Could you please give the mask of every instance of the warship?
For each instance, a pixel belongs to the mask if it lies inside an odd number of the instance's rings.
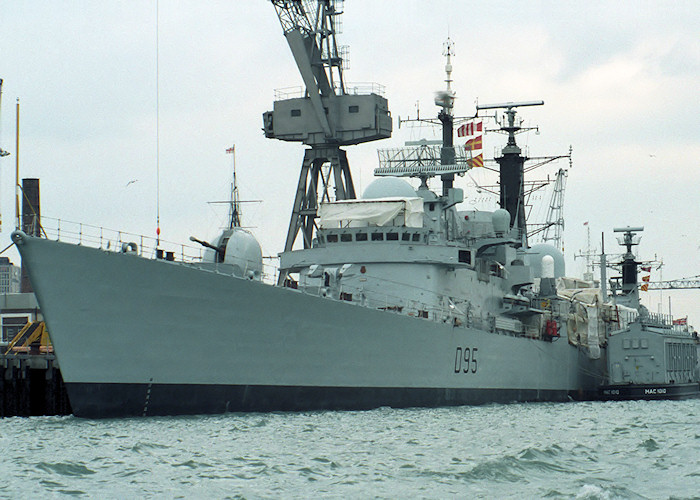
[[[638,264],[631,247],[639,244],[642,227],[625,227],[613,229],[623,235],[619,240],[626,250],[620,263],[621,276],[611,282],[614,286],[612,298],[607,296],[605,284],[605,258],[601,264],[603,286],[601,296],[607,304],[603,305],[604,312],[611,320],[606,342],[607,366],[605,383],[599,388],[602,399],[620,400],[629,399],[680,399],[700,396],[700,367],[698,363],[699,342],[697,333],[687,323],[687,318],[675,320],[669,315],[651,313],[639,301]]]
[[[617,342],[635,334],[623,330],[632,324],[602,313],[604,306],[590,283],[565,277],[563,254],[552,245],[529,245],[524,187],[525,156],[515,140],[522,127],[515,114],[523,107],[543,105],[542,100],[479,106],[474,117],[455,118],[450,43],[446,47],[446,88],[435,95],[442,141],[380,151],[376,179],[357,197],[344,146],[388,138],[393,128],[387,102],[376,85],[365,92],[344,84],[341,58],[335,39],[335,2],[320,1],[316,9],[305,9],[303,2],[272,1],[306,87],[299,96],[282,96],[262,118],[266,137],[306,144],[284,251],[279,254],[279,269],[274,277],[265,274],[260,244],[236,219],[212,242],[191,238],[205,247],[201,258],[191,259],[158,249],[150,253],[120,232],[117,245],[73,243],[16,232],[11,236],[27,268],[53,342],[75,416],[90,418],[235,412],[420,407],[524,401],[561,401],[598,398],[615,384],[631,381],[627,365],[608,367],[608,354]],[[500,110],[505,113],[498,129],[508,137],[496,160],[500,177],[500,208],[493,211],[463,210],[464,190],[455,186],[455,177],[483,164],[482,156],[455,144],[454,134],[478,129],[481,110]],[[428,185],[440,181],[436,192]]]

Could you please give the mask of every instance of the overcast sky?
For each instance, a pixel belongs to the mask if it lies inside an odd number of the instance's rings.
[[[251,226],[267,255],[276,254],[283,246],[304,147],[263,138],[261,113],[271,109],[275,89],[302,85],[272,4],[264,1],[160,1],[157,31],[155,2],[21,1],[0,0],[0,78],[4,78],[0,146],[13,154],[1,161],[2,246],[9,244],[14,214],[15,100],[21,98],[20,176],[41,178],[43,215],[154,236],[156,225],[156,124],[160,121],[160,214],[163,239],[180,242],[192,235],[212,239],[226,220],[226,206],[206,203],[228,198],[232,158],[224,150],[235,143],[241,194],[244,199],[263,199],[263,204],[245,206],[244,225]],[[611,228],[626,225],[645,225],[639,256],[664,260],[663,279],[700,275],[700,4],[694,1],[561,2],[346,1],[340,43],[350,47],[346,81],[383,83],[394,120],[394,136],[389,140],[347,148],[358,192],[368,185],[376,165],[376,149],[402,145],[405,140],[433,136],[431,128],[397,128],[397,117],[434,114],[433,93],[444,86],[442,46],[449,33],[455,45],[454,74],[458,115],[473,115],[475,101],[482,103],[543,99],[546,106],[520,110],[526,124],[539,127],[540,133],[521,134],[517,140],[534,156],[564,154],[573,145],[573,161],[565,197],[567,272],[574,275],[584,271],[584,261],[573,256],[586,248],[586,228],[591,228],[592,246],[599,249],[601,231],[606,233],[606,250],[618,251]],[[700,323],[700,291],[681,291],[673,293],[673,313]],[[504,137],[492,133],[485,137],[485,155],[490,158]],[[457,182],[467,189],[466,209],[481,200],[464,177]],[[658,310],[659,292],[647,294],[651,309]]]

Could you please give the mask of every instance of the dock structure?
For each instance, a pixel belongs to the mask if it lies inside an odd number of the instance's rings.
[[[21,416],[59,415],[68,415],[72,413],[65,387],[55,355],[51,353],[8,353],[0,355],[0,417]]]
[[[0,338],[0,417],[51,415],[66,415],[72,413],[58,363],[34,293],[7,293],[0,295],[0,326],[2,330]]]

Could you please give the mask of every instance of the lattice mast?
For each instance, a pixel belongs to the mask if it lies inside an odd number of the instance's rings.
[[[546,220],[542,238],[543,242],[551,241],[554,246],[559,250],[564,252],[562,239],[565,221],[563,215],[564,197],[568,172],[565,168],[560,168],[557,173],[553,188],[552,194],[548,208]],[[569,154],[570,168],[571,166],[571,148]]]
[[[304,95],[276,100],[272,111],[263,114],[265,137],[305,144],[309,146],[304,155],[284,251],[291,251],[300,232],[304,249],[311,246],[319,202],[331,200],[354,199],[356,195],[346,154],[340,147],[391,137],[392,124],[386,99],[380,95],[379,85],[368,89],[348,89],[343,77],[343,56],[336,39],[342,2],[331,0],[306,1],[296,0],[272,0],[289,46],[305,86]],[[285,270],[280,271],[280,284],[287,277]]]
[[[374,172],[376,176],[397,176],[421,178],[422,186],[427,189],[427,179],[439,175],[443,183],[443,196],[448,196],[453,185],[455,175],[464,175],[472,166],[463,148],[454,148],[454,126],[456,122],[471,121],[476,117],[454,117],[453,109],[456,96],[452,88],[452,68],[451,59],[454,55],[453,41],[449,37],[444,45],[443,54],[446,58],[445,77],[446,89],[435,92],[435,103],[440,109],[437,118],[421,118],[419,114],[416,118],[399,119],[399,126],[403,123],[426,123],[441,127],[442,137],[440,141],[424,140],[407,142],[405,147],[378,150],[379,166]]]

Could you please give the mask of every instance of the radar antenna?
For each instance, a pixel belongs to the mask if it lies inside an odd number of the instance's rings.
[[[618,239],[618,243],[626,248],[621,265],[622,272],[620,289],[627,305],[639,310],[638,270],[639,265],[632,250],[633,246],[639,245],[641,235],[637,234],[644,230],[644,226],[634,227],[627,226],[627,227],[614,228],[613,231],[617,233],[623,233]]]
[[[409,118],[403,120],[399,119],[399,123],[423,122],[442,126],[442,141],[430,141],[424,140],[405,143],[411,147],[384,149],[378,149],[379,167],[374,170],[375,176],[399,176],[420,178],[423,186],[427,188],[427,179],[431,177],[440,176],[443,184],[443,196],[447,196],[454,183],[455,174],[462,175],[472,167],[472,158],[467,156],[464,148],[454,149],[454,121],[468,121],[474,118],[455,118],[453,114],[454,103],[456,96],[451,85],[453,81],[451,76],[453,68],[450,60],[454,55],[454,45],[449,36],[443,47],[443,55],[446,59],[445,70],[445,78],[446,88],[435,93],[435,103],[440,109],[437,119],[431,118],[420,118],[419,112],[415,119]]]
[[[502,122],[500,130],[508,134],[508,140],[501,153],[501,157],[495,158],[500,168],[500,206],[511,214],[510,226],[519,230],[522,246],[527,247],[528,243],[526,224],[524,180],[524,164],[527,158],[521,155],[522,150],[517,146],[515,135],[531,128],[521,127],[522,119],[516,123],[515,117],[518,107],[543,105],[544,101],[537,101],[512,102],[484,105],[477,105],[477,111],[489,109],[505,109],[506,121]]]
[[[334,184],[334,199],[355,199],[355,191],[346,154],[340,146],[357,144],[391,137],[392,126],[387,100],[381,95],[382,89],[378,85],[350,88],[346,85],[343,75],[343,51],[338,47],[336,37],[339,26],[342,2],[335,0],[272,0],[285,36],[306,88],[297,94],[288,92],[278,93],[272,110],[263,114],[265,137],[301,143],[310,146],[305,152],[284,251],[291,251],[300,231],[302,235],[304,248],[311,247],[319,201],[331,200],[330,183]],[[286,270],[281,270],[278,282],[283,283],[287,276]]]

